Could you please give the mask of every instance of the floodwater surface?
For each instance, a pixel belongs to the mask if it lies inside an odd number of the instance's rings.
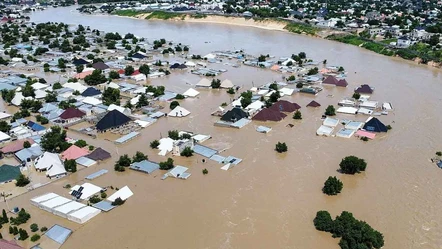
[[[303,51],[310,57],[319,61],[327,59],[329,65],[342,65],[348,72],[348,89],[326,88],[317,96],[298,94],[283,98],[300,104],[303,119],[297,122],[289,117],[278,123],[264,123],[274,129],[268,134],[257,133],[254,128],[262,123],[253,122],[241,130],[212,126],[217,119],[209,115],[223,102],[230,102],[232,97],[223,90],[202,90],[198,98],[181,101],[181,105],[193,113],[187,118],[164,118],[142,131],[142,136],[117,147],[110,140],[86,138],[76,133],[69,133],[70,137],[86,139],[90,144],[112,151],[113,158],[46,186],[8,201],[8,206],[22,206],[31,212],[34,221],[47,226],[57,223],[71,228],[75,231],[62,248],[198,248],[202,249],[271,248],[339,248],[337,239],[333,239],[330,234],[316,231],[312,221],[317,211],[326,209],[334,216],[345,210],[352,212],[356,218],[366,221],[385,236],[385,248],[441,248],[442,242],[442,171],[428,161],[436,151],[442,149],[442,135],[439,131],[442,123],[442,79],[440,70],[378,55],[352,46],[315,38],[259,29],[212,24],[149,21],[109,16],[80,15],[73,7],[52,9],[31,14],[31,22],[53,21],[89,26],[93,29],[124,33],[130,32],[150,39],[162,38],[191,45],[191,52],[203,55],[215,50],[242,49],[251,54],[267,54],[285,56]],[[113,164],[119,154],[133,155],[138,150],[148,154],[152,161],[166,160],[149,147],[149,142],[166,135],[170,129],[186,130],[213,136],[203,145],[226,150],[222,155],[232,155],[243,159],[242,163],[228,171],[219,170],[222,165],[211,162],[201,163],[201,157],[182,158],[174,157],[175,164],[187,166],[192,176],[187,180],[168,179],[161,181],[162,172],[156,172],[152,175],[131,171],[117,173],[113,171]],[[62,188],[65,184],[81,183],[85,176],[102,168],[109,168],[109,173],[91,182],[100,186],[129,186],[135,194],[125,204],[108,213],[103,213],[81,226],[30,206],[29,198],[51,191],[67,196],[67,190]],[[377,137],[374,141],[364,142],[354,138],[349,139],[315,136],[316,129],[321,125],[321,116],[327,104],[336,104],[343,97],[352,95],[352,89],[361,84],[368,84],[376,88],[372,100],[392,102],[395,111],[379,119],[393,127],[392,131]],[[221,79],[227,78],[244,89],[281,79],[281,74],[243,66],[237,69],[226,66],[229,71],[221,75]],[[182,92],[198,82],[200,78],[187,72],[183,72],[150,82],[155,85],[163,84],[169,89]],[[340,160],[347,155],[355,155],[368,161],[367,171],[354,177],[337,173]],[[345,183],[341,195],[330,197],[322,194],[321,189],[328,176],[337,176]],[[288,143],[288,153],[276,154],[273,147],[279,141]],[[323,106],[317,109],[309,109],[305,107],[313,98]],[[338,115],[340,119],[354,119],[354,116]],[[208,176],[200,173],[205,167],[209,170]],[[366,116],[358,116],[356,120],[364,120]],[[289,129],[286,124],[295,124]]]

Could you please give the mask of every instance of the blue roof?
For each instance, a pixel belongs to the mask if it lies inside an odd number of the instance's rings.
[[[107,212],[113,209],[114,208],[116,207],[112,205],[111,202],[109,202],[104,200],[102,201],[101,201],[93,205],[93,207],[97,208],[103,211]]]
[[[1,82],[3,83],[0,83],[0,90],[13,90],[17,88],[18,87],[5,83]]]
[[[128,168],[135,170],[144,172],[149,174],[160,168],[158,163],[146,160],[142,160],[144,161],[134,163]]]
[[[45,234],[47,237],[51,239],[60,244],[62,244],[65,242],[72,232],[73,231],[69,229],[61,226],[59,225],[55,225],[49,229]]]
[[[14,122],[10,124],[12,129],[13,128],[14,128],[20,125],[21,124],[23,124],[29,121],[25,120],[27,119],[21,118],[19,119],[18,119]]]
[[[226,158],[220,155],[216,154],[211,157],[210,158],[210,159],[219,163],[225,162],[224,161],[225,159]]]
[[[126,135],[119,138],[120,139],[115,140],[115,143],[119,144],[127,142],[127,141],[136,137],[141,133],[138,132],[130,132],[130,133]]]
[[[47,113],[52,111],[58,109],[58,106],[56,104],[50,103],[45,103],[44,105],[43,103],[42,109],[41,107],[38,111],[41,113]]]
[[[41,147],[38,144],[37,146],[33,146],[29,148],[25,148],[15,153],[15,156],[22,162],[24,162],[29,158],[33,159],[43,154]]]
[[[193,149],[193,150],[195,153],[205,157],[210,158],[217,153],[217,151],[208,147],[198,144],[196,144]]]
[[[92,180],[98,177],[107,173],[108,173],[108,170],[104,169],[102,169],[85,177],[85,179],[90,180]]]
[[[88,88],[80,94],[85,97],[91,96],[95,96],[101,94],[101,91],[97,89],[92,87],[88,87]]]
[[[34,131],[42,131],[46,129],[45,127],[32,121],[29,121],[27,125],[30,128]]]
[[[440,161],[436,163],[439,168],[442,168],[442,160],[438,160]]]
[[[177,95],[176,93],[168,91],[166,91],[165,90],[164,95],[160,96],[159,99],[161,101],[167,101],[175,98]]]

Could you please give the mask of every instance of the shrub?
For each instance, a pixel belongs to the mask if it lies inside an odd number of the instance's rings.
[[[347,174],[351,174],[360,173],[361,171],[365,171],[367,164],[364,159],[361,159],[355,156],[348,156],[344,158],[339,165],[340,165],[341,172]]]
[[[202,170],[203,175],[204,175],[208,174],[208,170],[206,168]]]
[[[122,205],[126,202],[119,197],[115,199],[111,204],[111,205],[116,206]]]
[[[42,232],[44,232],[48,230],[48,228],[44,226],[45,227],[43,227],[39,230]]]
[[[303,87],[303,83],[299,82],[301,83],[297,83],[296,85],[296,89],[297,87],[298,89]]]
[[[21,187],[23,187],[30,183],[30,182],[29,178],[25,176],[22,174],[21,174],[17,177],[16,182],[16,186]]]
[[[189,157],[193,156],[193,150],[189,147],[185,147],[184,150],[179,154],[182,156]]]
[[[30,240],[33,242],[37,241],[41,238],[39,234],[35,234],[33,235],[32,235]]]
[[[88,149],[90,150],[88,151],[93,151],[95,147],[93,145],[89,145]]]
[[[302,115],[300,111],[298,110],[294,113],[293,118],[294,119],[298,120],[302,119]]]
[[[438,156],[442,156],[442,152],[441,151],[437,151],[439,152],[436,152],[437,157]]]
[[[178,140],[180,139],[179,132],[176,130],[172,130],[168,131],[168,137],[174,140]]]
[[[233,88],[229,88],[227,91],[228,94],[235,94],[235,90]]]
[[[172,158],[168,158],[167,161],[163,162],[160,162],[159,165],[161,170],[168,170],[173,168],[174,166],[173,162],[174,164],[174,162]]]
[[[360,99],[361,96],[360,93],[356,93],[358,92],[354,93],[352,97],[355,99],[358,99],[356,100]]]
[[[185,98],[185,96],[181,94],[177,94],[175,98],[176,99],[180,100]]]
[[[32,147],[31,146],[31,145],[29,141],[24,141],[23,143],[23,147],[26,148]]]
[[[325,115],[329,116],[333,116],[336,115],[334,106],[332,105],[330,105],[326,108]]]
[[[340,180],[335,177],[331,177],[331,175],[325,182],[322,190],[324,194],[331,195],[336,195],[341,192],[342,188],[343,188],[343,184]]]
[[[101,198],[97,195],[93,195],[93,196],[89,198],[89,202],[93,204],[97,203],[101,201]]]
[[[211,87],[214,89],[216,89],[220,88],[221,84],[221,81],[218,79],[213,79],[211,83]]]
[[[175,109],[176,107],[180,105],[178,101],[173,101],[169,104],[171,105],[169,106],[171,110]]]
[[[87,146],[87,142],[81,139],[79,140],[78,140],[73,144],[81,148],[82,148],[86,146]]]
[[[160,144],[158,140],[154,140],[150,143],[150,147],[153,149],[154,149],[158,148],[159,144]]]
[[[19,240],[26,240],[29,236],[26,230],[20,228],[19,231]]]
[[[275,147],[275,150],[280,153],[286,152],[288,149],[286,143],[284,143],[278,142]]]
[[[38,225],[35,223],[34,223],[30,225],[30,228],[32,232],[35,232],[39,230]]]
[[[391,130],[392,128],[392,126],[390,125],[388,125],[386,126],[387,130]]]
[[[138,150],[134,156],[133,155],[132,162],[142,162],[140,161],[146,160],[148,159],[147,155],[146,155],[143,153],[139,151]]]
[[[368,137],[363,136],[362,138],[361,136],[361,140],[364,141],[368,141],[369,140]]]
[[[318,211],[313,221],[314,223],[315,228],[320,231],[324,231],[328,232],[332,231],[333,227],[333,221],[329,212],[325,211]]]
[[[101,198],[104,199],[107,197],[107,194],[104,192],[101,193]]]

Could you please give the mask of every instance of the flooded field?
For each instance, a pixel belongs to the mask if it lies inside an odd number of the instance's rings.
[[[289,117],[278,123],[264,123],[274,129],[269,134],[255,132],[255,126],[263,124],[255,121],[240,130],[212,126],[218,118],[209,115],[223,102],[230,102],[232,97],[223,90],[202,90],[198,98],[182,100],[181,105],[193,113],[185,118],[161,118],[158,122],[143,130],[141,136],[125,144],[117,146],[103,135],[95,139],[71,132],[67,136],[85,139],[89,144],[111,151],[113,158],[3,203],[0,208],[19,206],[27,209],[32,215],[32,221],[48,227],[55,223],[71,228],[75,231],[62,248],[200,248],[204,249],[255,248],[339,248],[338,242],[327,233],[316,232],[312,222],[317,210],[328,210],[334,216],[345,210],[352,212],[356,218],[364,220],[385,236],[385,248],[441,248],[442,242],[442,172],[427,160],[442,148],[442,135],[439,131],[442,123],[442,82],[441,71],[364,51],[356,47],[308,37],[257,29],[200,23],[154,22],[107,16],[82,16],[72,8],[59,8],[33,13],[30,21],[39,22],[53,21],[87,25],[105,31],[129,32],[152,39],[165,38],[191,45],[191,52],[203,54],[216,50],[241,48],[252,54],[269,54],[283,56],[304,51],[310,57],[317,60],[327,59],[330,65],[343,65],[348,72],[349,86],[345,89],[327,87],[317,96],[298,94],[283,98],[302,105],[302,121],[296,121]],[[156,172],[152,175],[128,170],[122,173],[113,172],[113,163],[118,156],[126,153],[131,156],[138,150],[147,154],[152,161],[165,161],[148,145],[151,141],[167,135],[167,131],[172,129],[192,131],[213,136],[203,145],[226,150],[222,155],[232,155],[243,159],[242,163],[228,171],[219,170],[222,165],[210,161],[202,164],[201,157],[182,158],[174,157],[175,164],[188,167],[192,176],[187,180],[170,179],[160,180],[163,172]],[[322,122],[320,118],[326,106],[337,103],[342,97],[351,96],[352,90],[361,84],[369,84],[376,88],[372,100],[391,102],[396,110],[380,119],[394,128],[388,134],[376,137],[375,141],[363,142],[355,138],[348,139],[316,136],[315,132]],[[48,213],[30,205],[29,198],[48,192],[54,192],[68,197],[68,191],[62,186],[84,182],[84,177],[103,168],[109,169],[109,173],[92,181],[95,185],[121,187],[128,185],[135,194],[125,204],[108,213],[102,213],[82,226]],[[281,79],[281,74],[248,67],[231,68],[219,78],[228,79],[244,89]],[[182,93],[201,79],[185,71],[165,78],[152,80],[150,84],[165,85],[167,89]],[[340,175],[337,171],[340,160],[349,154],[364,158],[368,163],[367,171],[357,176]],[[320,192],[324,182],[329,175],[340,177],[344,184],[343,192],[339,196],[329,197]],[[273,148],[278,141],[288,143],[288,153],[278,155]],[[323,106],[314,110],[304,107],[313,99]],[[339,119],[352,119],[354,116],[338,115]],[[200,173],[205,167],[209,170],[208,176]],[[366,116],[359,116],[357,120],[365,120]]]

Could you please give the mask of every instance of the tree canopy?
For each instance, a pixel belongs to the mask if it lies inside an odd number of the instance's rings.
[[[341,192],[342,188],[343,188],[343,184],[340,180],[335,177],[330,176],[325,182],[322,190],[324,194],[331,195],[336,195]]]
[[[89,85],[96,85],[104,83],[107,81],[107,78],[103,75],[101,70],[97,69],[93,71],[92,74],[88,75],[84,78],[85,83],[86,83]]]
[[[132,162],[141,162],[141,161],[149,159],[148,158],[148,156],[143,153],[139,151],[137,151],[135,155],[133,157]]]
[[[342,160],[340,164],[339,164],[341,172],[347,174],[354,174],[362,172],[360,171],[365,171],[367,164],[364,159],[361,159],[355,156],[348,156],[343,159]]]
[[[174,160],[172,158],[168,158],[167,161],[163,162],[160,162],[159,165],[161,170],[168,170],[173,168],[174,166]]]
[[[52,126],[54,127],[51,127],[50,131],[43,135],[41,141],[40,145],[45,151],[52,152],[56,152],[58,153],[63,151],[70,147],[70,144],[65,141],[66,137],[66,130],[62,130],[61,127],[57,126]]]

